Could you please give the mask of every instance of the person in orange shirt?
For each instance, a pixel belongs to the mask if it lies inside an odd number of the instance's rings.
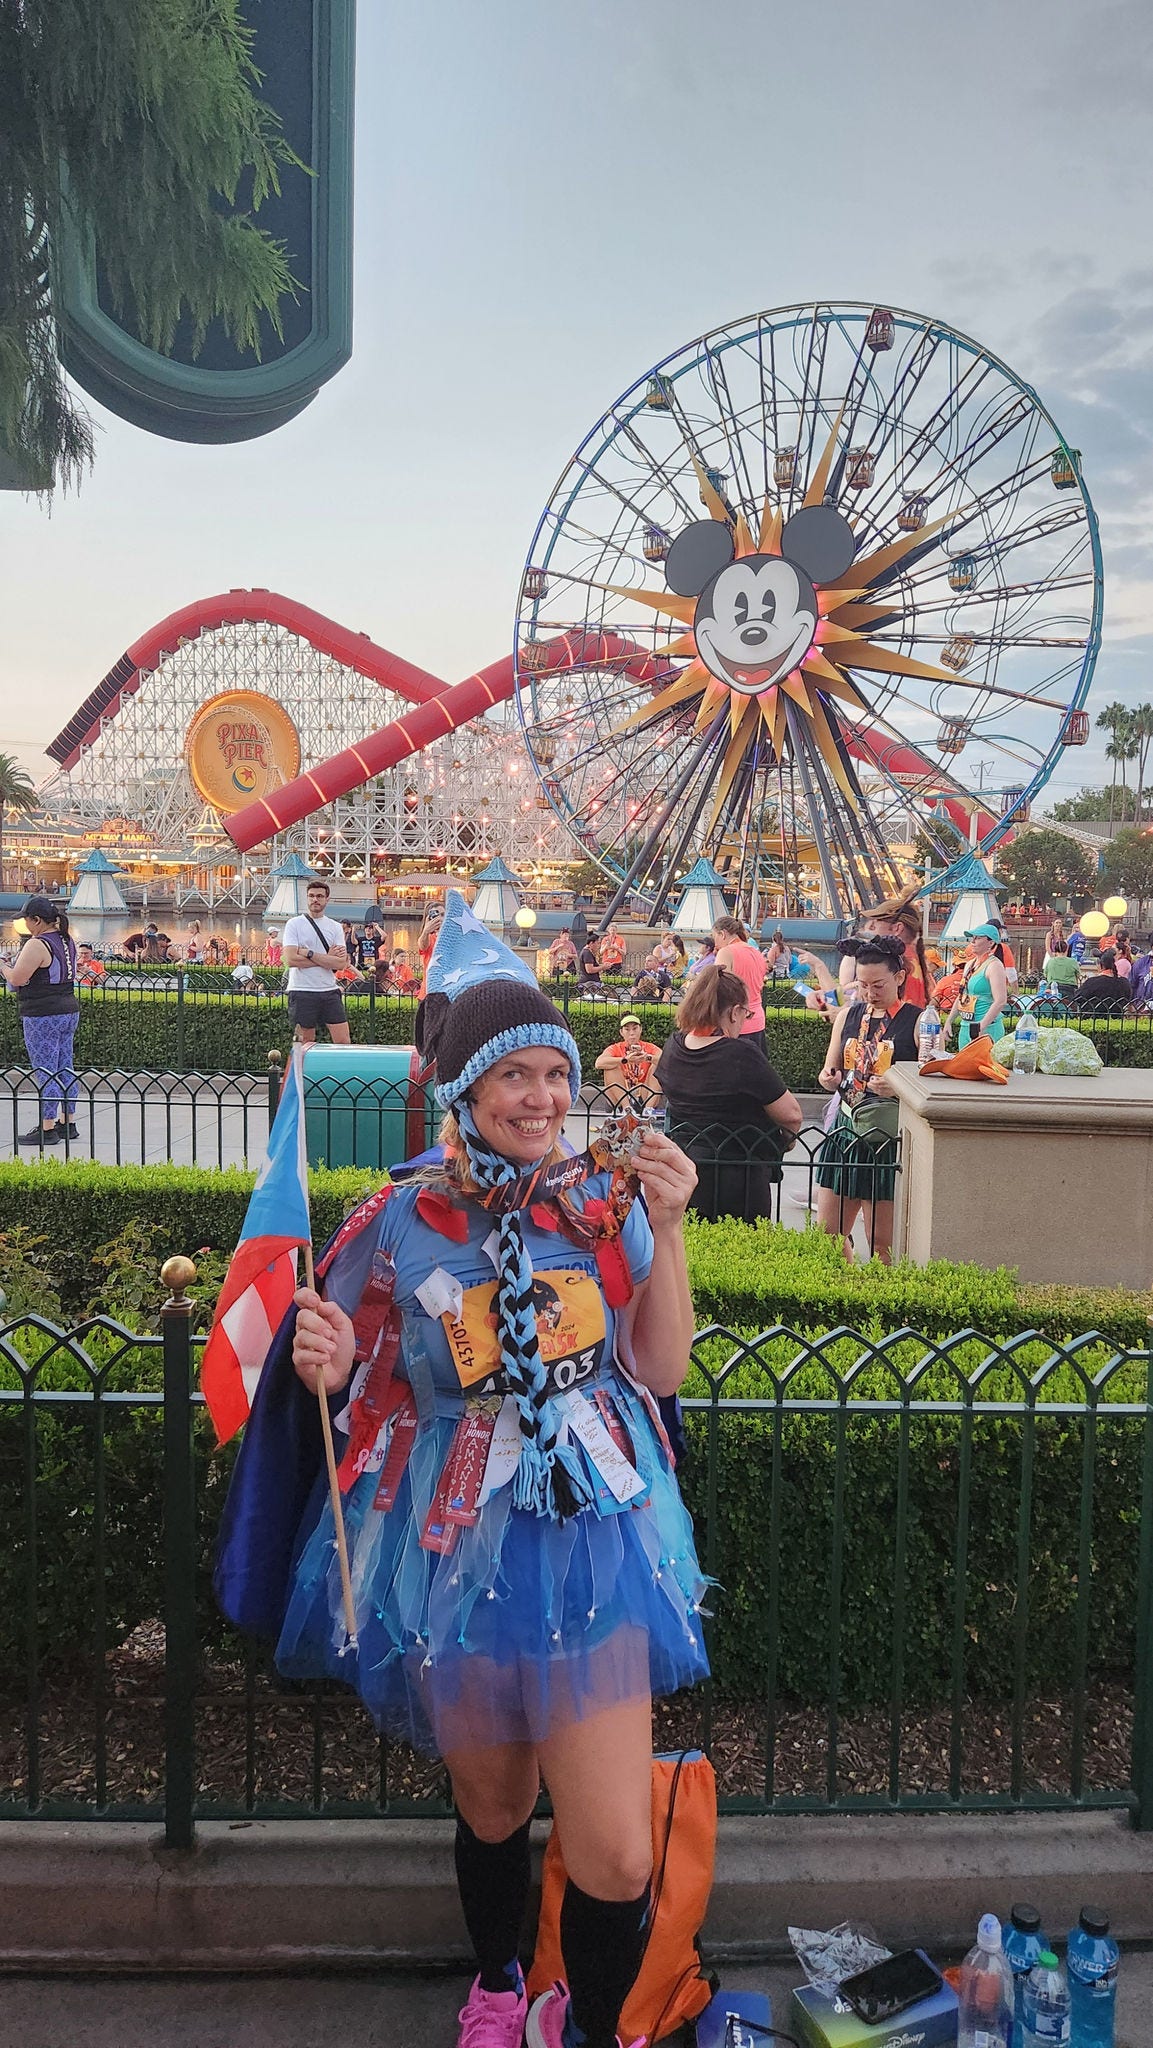
[[[660,1090],[650,1085],[650,1077],[660,1054],[660,1047],[644,1039],[641,1019],[631,1012],[621,1019],[622,1037],[604,1050],[595,1061],[596,1072],[603,1074],[605,1091],[614,1107],[631,1097],[646,1108],[651,1108],[660,1102]]]
[[[106,970],[104,962],[96,957],[90,945],[84,942],[78,948],[76,980],[80,986],[93,986],[106,976]]]
[[[619,971],[625,959],[625,946],[615,923],[609,923],[599,943],[599,962],[602,972],[614,973]]]

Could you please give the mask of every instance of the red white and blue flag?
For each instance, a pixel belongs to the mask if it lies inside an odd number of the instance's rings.
[[[225,1277],[201,1361],[201,1388],[221,1444],[228,1441],[245,1423],[274,1334],[291,1304],[297,1284],[297,1253],[311,1238],[303,1086],[303,1046],[294,1046],[270,1134],[266,1156],[255,1182],[239,1241]]]

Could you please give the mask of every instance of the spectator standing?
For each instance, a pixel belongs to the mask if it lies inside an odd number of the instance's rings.
[[[958,1045],[962,1048],[981,1035],[998,1041],[1005,1033],[1001,1016],[1008,998],[1006,971],[998,953],[999,929],[988,921],[965,934],[971,948],[971,956],[966,965],[961,989],[950,1010],[944,1028],[946,1040],[955,1017],[961,1016]]]
[[[667,1128],[675,1143],[692,1158],[697,1169],[697,1187],[690,1201],[699,1214],[711,1220],[728,1215],[752,1222],[771,1213],[771,1186],[782,1178],[782,1156],[804,1121],[800,1105],[770,1064],[759,1042],[744,1030],[749,1000],[743,979],[715,963],[695,976],[677,1008],[675,1029],[661,1053],[654,1076],[668,1103]]]
[[[279,927],[269,927],[267,937],[267,961],[270,968],[278,968],[282,965],[283,951]]]
[[[716,954],[715,941],[710,937],[693,941],[699,950],[695,959],[690,962],[686,970],[686,982],[694,978],[705,966],[715,964]]]
[[[924,1008],[931,979],[924,948],[921,915],[913,900],[920,885],[914,882],[900,893],[883,901],[861,918],[858,935],[901,936],[904,942],[907,974],[906,999]],[[855,959],[847,955],[842,961],[838,977],[842,991],[851,998],[855,982]]]
[[[736,974],[746,988],[747,1012],[740,1034],[755,1038],[763,1053],[765,1049],[765,1017],[762,995],[767,969],[765,957],[758,948],[749,943],[747,927],[735,917],[723,916],[715,921],[712,934],[716,947],[716,964]]]
[[[80,1137],[75,1118],[78,1089],[73,1050],[80,1008],[75,988],[77,957],[65,912],[40,893],[28,898],[21,916],[28,932],[14,963],[0,962],[0,973],[16,993],[26,1049],[39,1092],[40,1114],[37,1124],[17,1138],[20,1145],[45,1145]]]
[[[836,1015],[819,1084],[839,1098],[836,1116],[816,1156],[817,1218],[823,1230],[842,1239],[846,1257],[852,1257],[852,1231],[863,1212],[872,1255],[887,1264],[891,1258],[897,1150],[898,1105],[888,1070],[893,1061],[914,1061],[918,1058],[917,1025],[921,1010],[903,994],[909,979],[904,933],[862,935],[843,942],[854,962],[857,999]]]
[[[201,929],[200,920],[192,920],[185,948],[185,958],[188,965],[195,965],[200,961],[202,950]]]
[[[1118,975],[1128,980],[1132,973],[1133,957],[1128,929],[1120,928],[1114,934],[1112,943],[1115,954],[1115,962]]]
[[[1074,929],[1069,939],[1069,953],[1079,967],[1084,959],[1087,947],[1087,942],[1085,936],[1078,927]]]
[[[318,1027],[326,1025],[332,1044],[349,1045],[350,1035],[343,999],[336,978],[337,970],[348,965],[343,926],[325,914],[331,889],[324,881],[309,882],[306,892],[307,913],[289,918],[284,929],[283,957],[288,969],[288,1011],[297,1038],[305,1044],[314,1043]]]

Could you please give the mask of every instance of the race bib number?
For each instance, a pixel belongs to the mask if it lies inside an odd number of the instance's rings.
[[[535,1274],[533,1296],[539,1348],[552,1391],[567,1391],[596,1370],[606,1334],[604,1301],[596,1278],[584,1272],[562,1269]],[[497,1283],[493,1280],[465,1290],[458,1314],[443,1313],[441,1319],[460,1386],[472,1391],[499,1392],[505,1388],[497,1330]]]

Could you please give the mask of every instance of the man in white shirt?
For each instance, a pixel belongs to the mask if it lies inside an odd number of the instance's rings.
[[[350,1035],[343,999],[336,981],[336,970],[349,964],[342,925],[325,915],[330,892],[326,882],[310,882],[306,891],[307,914],[290,917],[283,931],[283,963],[288,969],[288,1012],[297,1039],[305,1043],[314,1043],[318,1026],[326,1025],[332,1044],[349,1045]]]

